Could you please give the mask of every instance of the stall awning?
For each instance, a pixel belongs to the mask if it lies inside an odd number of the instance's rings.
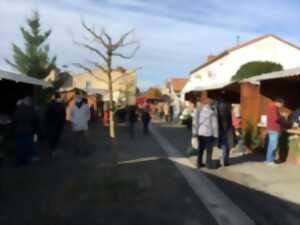
[[[204,91],[217,90],[222,89],[235,83],[235,81],[227,81],[229,82],[220,83],[216,83],[209,85],[202,86],[198,86],[194,88],[194,91]]]
[[[19,83],[23,83],[40,86],[45,87],[49,87],[52,86],[48,83],[42,80],[41,80],[31,77],[24,75],[18,74],[11,72],[0,70],[0,80],[4,79],[5,80],[10,80]]]
[[[295,68],[286,70],[285,70],[274,72],[263,74],[258,76],[252,77],[248,79],[243,80],[242,82],[258,83],[261,81],[276,79],[283,78],[287,78],[291,77],[300,76],[300,67]]]

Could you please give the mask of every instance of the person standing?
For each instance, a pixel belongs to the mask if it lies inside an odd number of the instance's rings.
[[[87,141],[87,137],[86,137],[88,129],[88,122],[90,118],[90,110],[84,99],[83,100],[81,96],[77,96],[75,99],[74,105],[71,109],[71,118],[70,118],[72,125],[72,129],[74,136],[74,143],[75,141],[74,148],[75,146],[74,153],[77,155],[88,155],[89,151],[88,150]]]
[[[168,103],[166,103],[163,105],[163,110],[165,119],[165,123],[166,121],[168,123],[170,120],[170,108]]]
[[[282,125],[284,120],[282,116],[280,114],[280,108],[282,108],[285,102],[281,99],[275,99],[269,106],[267,112],[267,129],[269,141],[268,143],[266,161],[268,164],[273,165],[275,160],[275,152],[277,148],[279,140],[280,133],[282,128]]]
[[[148,135],[149,131],[149,124],[151,120],[151,116],[149,112],[149,110],[146,106],[143,110],[142,108],[141,117],[141,118],[143,125],[143,131],[144,135]]]
[[[31,97],[26,97],[18,101],[16,110],[13,117],[15,131],[16,149],[16,165],[19,166],[29,164],[35,153],[34,139],[37,139],[38,125],[38,116],[33,106]]]
[[[197,167],[201,167],[205,166],[203,163],[203,154],[206,149],[207,160],[206,158],[206,168],[212,169],[213,167],[212,157],[214,140],[214,139],[218,137],[218,127],[217,116],[214,110],[212,109],[213,101],[212,99],[207,99],[203,106],[201,105],[195,110],[193,118],[193,127],[192,132],[194,137],[198,137],[199,146],[198,148],[198,152]]]
[[[222,101],[218,102],[216,107],[217,111],[218,120],[219,136],[219,141],[218,145],[222,152],[220,159],[220,162],[221,166],[227,166],[229,165],[229,161],[230,151],[234,146],[234,129],[232,121],[232,113],[231,106],[227,103],[226,103]]]
[[[54,156],[57,152],[57,150],[61,137],[64,127],[66,119],[66,109],[64,104],[59,93],[55,93],[53,100],[48,104],[46,111],[46,122],[49,145],[51,152],[52,156]]]

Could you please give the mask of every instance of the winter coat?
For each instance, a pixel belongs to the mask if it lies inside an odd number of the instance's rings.
[[[38,131],[38,117],[36,112],[33,106],[25,105],[18,105],[13,117],[15,129],[15,133],[18,135],[33,135],[37,133]]]
[[[235,145],[235,134],[233,125],[232,120],[232,116],[231,107],[230,105],[223,102],[219,102],[216,107],[217,109],[217,113],[219,129],[219,146],[220,148],[222,144],[227,143],[227,144],[230,149],[234,147]]]
[[[75,131],[84,131],[88,130],[88,122],[90,119],[90,110],[87,104],[85,104],[82,102],[78,103],[74,103],[73,107],[71,109],[71,117],[70,119],[72,123],[72,130]]]
[[[273,103],[271,103],[268,108],[267,115],[267,130],[270,131],[277,131],[277,132],[281,131],[283,120],[283,119],[280,114],[278,107]]]
[[[210,106],[206,105],[202,106],[201,106],[195,110],[193,117],[193,127],[192,132],[193,130],[193,135],[209,137],[213,137],[217,138],[218,136],[218,129],[217,116]]]

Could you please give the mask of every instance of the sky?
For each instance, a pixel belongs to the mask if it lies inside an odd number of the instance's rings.
[[[141,47],[133,59],[129,60],[119,59],[114,59],[114,66],[120,65],[126,68],[143,68],[138,71],[138,86],[143,89],[152,86],[162,85],[164,81],[172,77],[188,77],[191,70],[205,62],[207,55],[219,53],[235,44],[237,35],[239,35],[242,42],[266,33],[272,33],[300,46],[300,30],[299,26],[300,16],[300,2],[296,0],[225,0],[93,0],[0,0],[0,28],[1,32],[0,45],[0,69],[14,71],[4,62],[5,57],[11,59],[12,54],[11,43],[22,46],[23,42],[19,27],[26,25],[26,17],[30,16],[33,10],[39,10],[43,30],[51,29],[52,33],[48,41],[50,48],[50,53],[57,56],[57,62],[59,66],[66,65],[78,72],[78,68],[71,67],[75,63],[80,63],[88,65],[88,60],[101,61],[96,55],[74,44],[74,40],[84,41],[86,36],[81,25],[81,20],[99,31],[104,28],[110,33],[115,41],[121,34],[135,28],[132,39],[139,40]]]

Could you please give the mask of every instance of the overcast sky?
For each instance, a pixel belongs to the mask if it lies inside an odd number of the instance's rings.
[[[135,28],[135,38],[141,42],[141,48],[135,58],[129,61],[123,60],[117,60],[114,65],[122,65],[128,68],[133,67],[144,67],[139,72],[139,86],[143,88],[154,85],[161,85],[168,77],[187,77],[192,69],[204,62],[208,54],[215,54],[235,44],[236,36],[240,35],[242,42],[266,33],[273,33],[300,46],[300,4],[298,0],[201,0],[0,0],[0,26],[1,30],[0,47],[0,69],[13,70],[4,62],[4,58],[11,58],[11,42],[22,45],[22,39],[19,27],[25,24],[26,17],[30,15],[32,10],[39,9],[43,29],[53,29],[49,41],[51,54],[55,54],[58,58],[58,65],[71,64],[77,62],[84,63],[91,59],[98,59],[94,55],[73,44],[73,39],[81,40],[83,36],[80,20],[84,19],[86,23],[100,30],[103,26],[115,37],[130,29]]]

